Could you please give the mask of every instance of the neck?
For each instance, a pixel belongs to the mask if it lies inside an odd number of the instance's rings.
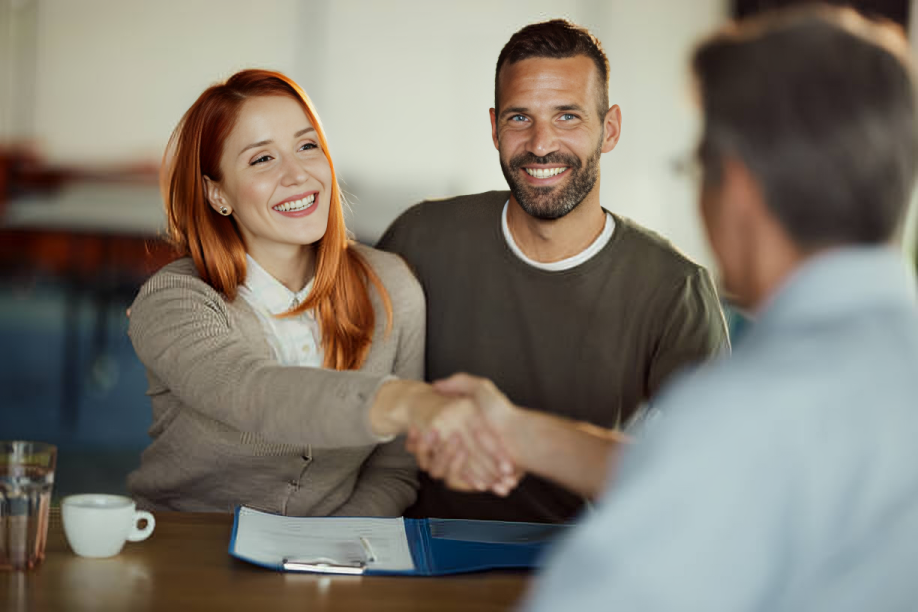
[[[819,251],[803,250],[779,229],[777,228],[752,242],[758,246],[757,253],[752,258],[754,265],[748,277],[749,282],[748,291],[752,312],[759,312],[767,305],[771,297],[777,293],[792,274],[812,256]]]
[[[515,198],[511,194],[507,215],[508,227],[515,243],[526,256],[535,261],[542,263],[551,263],[577,255],[588,247],[601,233],[605,225],[605,214],[600,205],[597,186],[581,203],[565,216],[554,220],[544,220],[532,217],[524,211]]]
[[[255,252],[249,251],[249,255],[273,277],[294,293],[301,291],[313,277],[315,270],[315,247],[311,245],[279,245],[275,248],[265,249]]]

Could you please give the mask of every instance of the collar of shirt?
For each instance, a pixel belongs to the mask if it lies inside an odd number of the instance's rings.
[[[279,315],[288,311],[304,301],[308,296],[313,286],[312,278],[303,289],[295,293],[289,289],[272,276],[247,253],[246,258],[247,267],[246,272],[246,279],[243,286],[249,293],[247,298],[251,297],[266,309],[271,315]]]
[[[761,310],[754,327],[759,329],[823,321],[828,318],[854,315],[886,306],[912,308],[916,306],[916,291],[914,267],[907,263],[903,253],[890,246],[841,247],[814,256],[790,275],[783,285]]]
[[[607,211],[603,230],[597,238],[581,252],[577,254],[559,261],[547,263],[539,262],[526,256],[516,243],[510,231],[507,219],[507,213],[509,205],[509,199],[503,208],[501,220],[502,230],[507,245],[517,257],[532,267],[548,271],[562,271],[571,269],[589,260],[605,247],[613,236],[615,225],[614,217]]]

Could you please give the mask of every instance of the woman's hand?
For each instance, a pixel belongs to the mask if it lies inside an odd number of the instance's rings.
[[[410,435],[408,450],[416,454],[420,467],[440,478],[450,475],[450,482],[463,489],[483,491],[494,488],[514,469],[496,435],[491,432],[478,405],[470,397],[439,392],[429,385],[413,381],[394,380],[386,383],[379,390],[370,412],[371,425],[376,433],[383,436],[409,431]],[[448,446],[443,453],[435,453],[442,441]]]
[[[464,438],[454,435],[447,438],[438,437],[436,431],[424,434],[415,430],[410,431],[407,441],[407,449],[417,457],[419,465],[434,478],[442,479],[450,487],[459,490],[489,490],[497,495],[506,496],[518,483],[524,472],[517,466],[520,453],[513,446],[514,419],[523,411],[515,407],[489,380],[458,373],[449,379],[434,384],[435,390],[455,398],[466,398],[472,401],[477,409],[476,419],[467,423],[467,428],[477,448],[478,455],[485,452],[498,467],[498,474],[489,473],[489,480],[484,480],[476,473],[475,462],[478,458],[469,448]]]
[[[469,463],[470,454],[460,437],[454,434],[442,443],[434,431],[423,435],[415,429],[410,430],[406,440],[406,449],[416,456],[419,466],[433,478],[443,480],[447,486],[455,490],[467,492],[488,491],[500,496],[506,496],[515,488],[524,473],[507,459],[507,455],[497,437],[490,431],[476,428],[473,433],[481,448],[494,457],[499,470],[497,475],[489,472],[490,479],[486,480],[475,476],[474,468]]]

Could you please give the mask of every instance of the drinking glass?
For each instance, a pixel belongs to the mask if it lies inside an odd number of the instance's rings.
[[[32,569],[44,559],[50,502],[56,464],[57,448],[47,443],[24,441],[0,441],[0,570],[21,570]]]

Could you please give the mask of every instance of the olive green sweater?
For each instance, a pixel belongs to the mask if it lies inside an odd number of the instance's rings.
[[[378,293],[371,287],[371,298],[377,315],[371,352],[359,372],[278,365],[258,317],[243,298],[230,302],[198,277],[191,259],[182,259],[166,266],[145,283],[131,308],[129,334],[139,358],[146,365],[152,409],[151,443],[142,456],[141,466],[128,477],[128,486],[141,508],[192,511],[231,511],[238,504],[290,515],[398,516],[415,500],[417,485],[416,465],[399,438],[381,445],[369,426],[368,411],[378,386],[391,375],[418,380],[423,374],[425,300],[417,282],[399,257],[355,244],[382,281],[393,304],[393,327],[386,333],[387,318]]]
[[[616,216],[613,238],[592,258],[566,271],[545,271],[531,266],[512,253],[501,231],[501,214],[510,192],[498,191],[419,204],[402,213],[381,239],[379,247],[402,255],[417,274],[427,299],[426,376],[431,381],[461,370],[490,378],[517,404],[610,428],[624,427],[635,414],[679,369],[700,362],[728,346],[726,329],[717,294],[707,272],[674,249],[667,241],[623,217]],[[566,521],[581,510],[583,500],[560,487],[530,475],[508,497],[454,492],[422,475],[419,501],[407,515],[546,522]]]

